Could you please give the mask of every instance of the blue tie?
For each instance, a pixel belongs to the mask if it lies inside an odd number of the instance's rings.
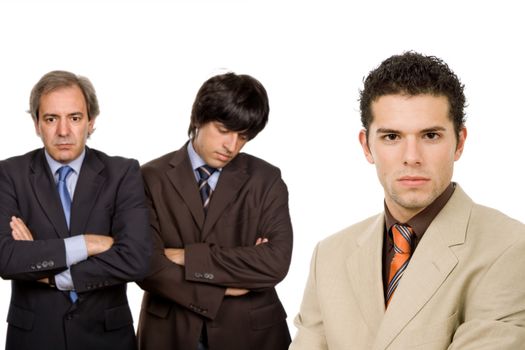
[[[58,169],[58,173],[59,177],[57,187],[62,205],[67,224],[69,230],[70,223],[71,205],[71,198],[66,184],[66,180],[68,176],[73,170],[70,166],[63,166]],[[70,291],[70,299],[74,304],[78,298],[78,294],[74,291]]]

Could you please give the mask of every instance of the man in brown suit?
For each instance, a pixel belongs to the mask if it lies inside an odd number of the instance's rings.
[[[267,123],[269,111],[267,94],[260,82],[249,76],[230,73],[209,78],[200,89],[193,106],[189,131],[190,141],[177,151],[167,154],[144,165],[142,169],[151,211],[152,232],[155,244],[150,274],[140,285],[145,291],[138,329],[139,349],[267,349],[272,350],[287,349],[291,340],[286,322],[286,314],[274,287],[287,275],[292,251],[292,229],[289,215],[287,187],[281,178],[279,169],[260,159],[240,152],[244,145],[261,131]]]

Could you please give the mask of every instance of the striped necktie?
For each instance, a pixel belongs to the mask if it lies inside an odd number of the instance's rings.
[[[388,307],[394,293],[405,270],[408,265],[412,251],[411,247],[413,235],[413,230],[410,226],[406,225],[394,224],[391,229],[394,245],[394,254],[390,268],[386,300],[386,306]]]
[[[68,228],[69,230],[70,224],[71,202],[71,198],[69,192],[67,188],[66,180],[69,175],[73,170],[70,166],[63,166],[58,169],[59,180],[58,180],[57,187],[62,205]],[[70,299],[74,304],[78,298],[77,292],[73,291],[72,289],[69,293]]]
[[[218,169],[205,165],[203,165],[197,169],[200,178],[198,184],[199,190],[203,204],[204,211],[206,215],[209,204],[211,195],[213,191],[211,187],[208,182],[209,177]]]

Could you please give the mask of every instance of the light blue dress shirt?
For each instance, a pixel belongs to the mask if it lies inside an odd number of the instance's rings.
[[[191,139],[188,144],[187,149],[190,160],[197,182],[199,182],[200,176],[197,169],[202,166],[206,164],[202,158],[197,154],[192,145]],[[213,190],[215,190],[222,168],[218,168],[208,179],[208,183]]]
[[[67,291],[74,290],[74,286],[69,267],[81,261],[86,260],[88,256],[86,244],[83,235],[75,235],[64,239],[66,254],[66,261],[68,269],[54,276],[57,289]],[[67,165],[71,167],[73,170],[67,178],[66,184],[73,204],[75,190],[81,167],[85,157],[85,148],[79,157],[67,164],[63,164],[55,160],[45,150],[45,156],[56,183],[58,183],[58,169],[63,166]]]

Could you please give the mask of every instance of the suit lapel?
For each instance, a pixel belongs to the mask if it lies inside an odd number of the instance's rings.
[[[453,270],[459,261],[450,247],[464,243],[466,230],[470,213],[472,202],[457,185],[455,192],[447,204],[434,220],[425,233],[414,254],[403,276],[386,313],[378,333],[374,349],[385,349],[403,329],[417,314],[433,296]]]
[[[202,239],[205,239],[224,210],[237,196],[244,183],[248,180],[249,176],[244,159],[243,154],[238,154],[222,171],[219,180],[211,198],[206,219],[204,223],[204,227],[202,231]]]
[[[197,181],[193,172],[190,160],[187,151],[187,142],[183,147],[176,152],[169,164],[173,167],[167,171],[167,177],[188,207],[194,220],[198,226],[202,229],[204,224],[204,212],[201,198],[198,189]]]
[[[71,209],[70,228],[71,234],[84,234],[88,219],[106,180],[106,176],[101,174],[105,166],[91,150],[86,147],[86,155],[82,165],[75,189]]]
[[[358,248],[348,259],[346,264],[353,291],[357,298],[362,315],[373,334],[379,326],[384,315],[384,296],[382,280],[382,251],[384,219],[384,215],[378,215],[376,219],[369,229],[361,233],[357,240]]]
[[[41,208],[52,224],[58,236],[63,238],[68,236],[68,231],[67,224],[53,176],[45,159],[44,153],[43,149],[36,153],[31,163],[31,173],[30,175],[32,187],[38,202]]]

